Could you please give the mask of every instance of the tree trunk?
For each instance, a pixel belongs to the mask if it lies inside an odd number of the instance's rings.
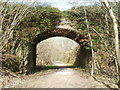
[[[118,69],[119,69],[119,76],[120,76],[120,56],[119,56],[119,33],[118,33],[118,23],[115,15],[109,3],[108,0],[103,0],[103,3],[106,8],[108,10],[108,12],[113,22],[114,34],[115,34],[115,51],[116,51],[116,56],[117,57],[116,60],[118,64]],[[120,87],[120,83],[118,83]],[[120,78],[120,77],[119,78]],[[119,81],[120,82],[120,81]]]
[[[91,53],[92,59],[91,57],[92,61],[92,65],[91,72],[91,76],[93,76],[94,72],[95,63],[94,56],[93,44],[92,39],[90,32],[90,28],[88,20],[86,8],[85,3],[84,1],[84,7],[85,19],[86,24],[88,32],[89,39],[90,41]]]

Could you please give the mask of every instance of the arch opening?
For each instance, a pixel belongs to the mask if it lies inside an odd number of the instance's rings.
[[[80,47],[80,45],[74,41],[68,38],[64,37],[51,37],[53,38],[49,38],[45,40],[44,40],[37,45],[36,60],[36,65],[39,66],[47,66],[49,65],[62,67],[69,66],[73,66],[74,64],[74,63],[78,57],[77,58],[78,51]]]

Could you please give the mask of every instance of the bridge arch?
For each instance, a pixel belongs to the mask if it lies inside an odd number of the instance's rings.
[[[28,73],[29,73],[33,72],[36,66],[36,48],[37,44],[44,40],[52,37],[59,36],[66,37],[73,40],[79,44],[80,46],[80,50],[79,48],[78,55],[76,56],[80,57],[75,61],[74,65],[77,66],[81,67],[82,68],[86,67],[86,66],[90,59],[91,55],[91,54],[90,50],[89,50],[85,48],[88,44],[88,37],[84,35],[83,36],[80,32],[73,30],[68,29],[56,28],[58,29],[46,31],[37,35],[35,39],[33,40],[33,44],[31,44],[30,51],[30,52],[27,59],[28,62],[27,67]]]

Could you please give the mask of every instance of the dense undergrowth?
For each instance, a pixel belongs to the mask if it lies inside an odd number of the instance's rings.
[[[73,23],[72,27],[73,26],[80,32],[84,35],[90,35],[92,39],[93,46],[90,48],[87,49],[93,49],[94,53],[93,52],[94,56],[93,60],[94,59],[95,60],[94,64],[94,68],[95,72],[94,73],[100,72],[98,73],[102,75],[103,74],[105,74],[111,77],[115,77],[114,78],[117,83],[118,77],[117,79],[118,74],[116,69],[116,61],[114,40],[114,31],[112,25],[113,24],[111,19],[108,14],[108,12],[104,9],[102,5],[94,5],[92,6],[88,6],[86,7],[82,6],[75,8],[74,6],[72,9],[65,11],[64,12],[64,16]],[[85,10],[86,10],[88,22],[89,28],[87,28],[85,14]],[[117,9],[114,3],[113,2],[114,11],[117,15]],[[91,63],[90,66],[91,68]]]
[[[34,44],[33,40],[35,39],[37,35],[47,30],[51,30],[55,29],[58,24],[59,24],[61,17],[61,13],[58,9],[50,7],[50,6],[42,6],[37,5],[39,6],[29,6],[28,12],[27,12],[28,14],[22,19],[20,23],[13,28],[14,30],[14,31],[11,36],[7,44],[5,45],[4,50],[3,56],[4,60],[3,64],[8,68],[13,71],[15,72],[18,71],[24,71],[24,69],[27,68],[23,66],[27,63],[27,57],[30,52],[30,48],[32,44]],[[12,13],[9,13],[5,16],[4,21],[4,25],[6,25],[12,22],[15,16],[14,13],[17,13],[17,10],[16,10]],[[13,3],[13,6],[6,5],[9,6],[5,8],[13,8],[17,6],[20,8],[16,8],[19,9],[22,7],[19,7],[19,4],[15,5]],[[3,34],[5,33],[4,31]]]

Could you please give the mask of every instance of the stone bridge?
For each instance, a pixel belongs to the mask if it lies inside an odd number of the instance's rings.
[[[91,55],[91,54],[90,50],[88,50],[85,48],[88,44],[89,40],[88,42],[88,37],[84,35],[83,36],[80,32],[73,29],[67,28],[69,29],[65,28],[62,28],[58,27],[54,30],[52,30],[46,31],[42,33],[37,35],[33,42],[33,43],[30,47],[30,52],[28,56],[27,61],[28,61],[27,65],[26,69],[27,67],[27,72],[29,73],[33,72],[36,66],[36,48],[37,44],[46,39],[52,37],[59,36],[66,37],[73,40],[79,44],[80,45],[80,49],[79,49],[77,57],[78,57],[75,62],[74,65],[78,66],[83,68],[86,67],[86,66],[90,59]]]

